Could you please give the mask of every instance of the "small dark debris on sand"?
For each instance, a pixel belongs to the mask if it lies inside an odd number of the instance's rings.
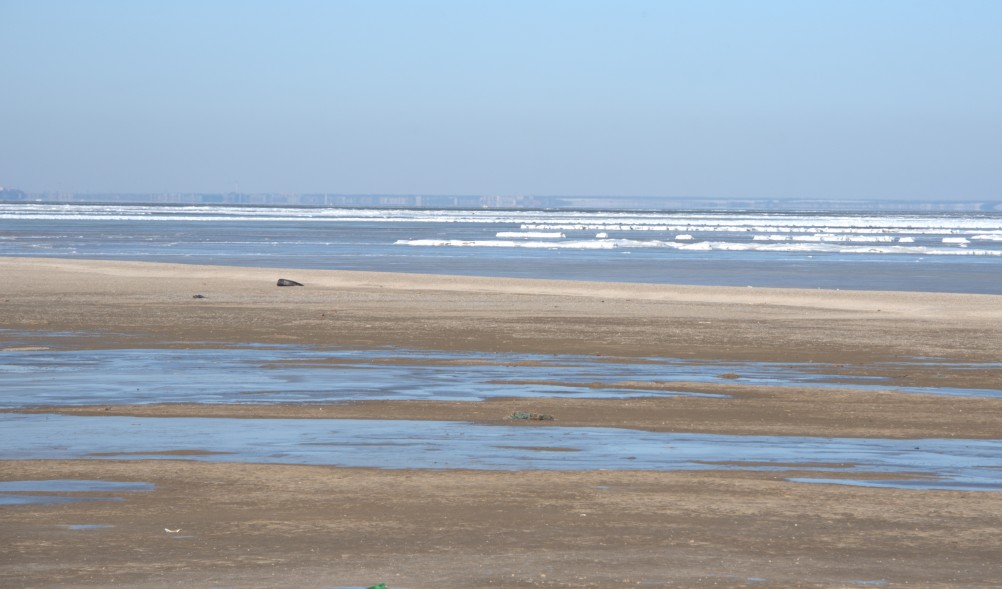
[[[191,298],[196,299],[203,299],[208,298],[204,295],[200,294],[196,294]]]
[[[277,286],[303,286],[303,284],[289,279],[280,278],[277,282]]]
[[[523,411],[515,411],[505,419],[516,420],[543,421],[551,421],[555,418],[551,415],[527,412]]]

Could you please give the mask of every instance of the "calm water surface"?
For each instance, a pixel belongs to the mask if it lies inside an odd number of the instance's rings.
[[[21,345],[0,350],[0,407],[175,403],[320,403],[374,400],[478,401],[498,397],[622,398],[660,396],[725,396],[694,392],[670,383],[709,383],[788,387],[847,388],[961,396],[1002,398],[1002,389],[898,387],[881,378],[835,376],[824,373],[825,365],[806,363],[731,362],[698,362],[673,358],[599,358],[587,356],[428,351],[395,348],[363,350],[291,345],[206,346],[193,349],[54,349],[59,339],[7,334],[8,340]],[[622,385],[626,382],[665,383],[665,390],[644,390]],[[952,365],[951,369],[997,367],[988,364]]]
[[[517,470],[705,470],[709,469],[804,470],[820,472],[822,478],[799,477],[800,482],[823,482],[896,488],[993,491],[1002,489],[1002,441],[937,439],[906,440],[677,434],[606,428],[531,426],[483,426],[459,422],[358,420],[88,417],[56,415],[0,415],[0,459],[178,459],[174,452],[195,450],[212,452],[183,456],[198,461],[333,465],[345,467]],[[63,433],[75,432],[70,440]]]

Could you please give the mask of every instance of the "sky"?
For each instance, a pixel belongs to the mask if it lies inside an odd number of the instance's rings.
[[[829,199],[1002,199],[1002,4],[995,0],[816,0],[402,1],[0,0],[0,185],[35,192],[163,193],[168,192],[636,196]]]

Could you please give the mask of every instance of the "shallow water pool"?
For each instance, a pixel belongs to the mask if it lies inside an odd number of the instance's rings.
[[[176,403],[228,404],[233,403],[320,403],[372,400],[421,400],[476,401],[496,397],[622,398],[660,396],[722,396],[686,390],[684,386],[672,387],[672,382],[735,383],[749,385],[830,387],[1002,398],[1002,390],[988,389],[896,387],[877,377],[828,375],[819,372],[819,363],[702,362],[671,358],[627,358],[557,355],[435,351],[393,348],[363,350],[291,345],[200,346],[195,348],[58,349],[59,339],[22,337],[0,354],[0,407]],[[629,388],[626,382],[659,383],[664,389]]]
[[[799,471],[796,481],[835,483],[911,489],[1002,490],[1002,441],[941,439],[908,440],[680,434],[609,428],[567,428],[548,426],[486,426],[460,422],[372,420],[86,417],[81,416],[0,414],[0,459],[185,459],[202,461],[329,465],[345,467],[510,470],[694,470],[725,469]],[[817,478],[804,476],[802,471],[818,472]]]

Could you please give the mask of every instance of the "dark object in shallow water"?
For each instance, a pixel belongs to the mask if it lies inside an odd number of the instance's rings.
[[[553,415],[533,413],[521,411],[515,411],[506,419],[517,420],[544,421],[549,421],[554,420]]]
[[[300,283],[289,279],[279,278],[276,286],[304,286]]]

